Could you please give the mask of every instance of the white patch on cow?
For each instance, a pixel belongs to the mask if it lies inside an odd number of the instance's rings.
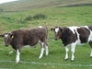
[[[58,33],[59,29],[60,28],[55,28],[55,32]]]
[[[73,33],[74,34],[75,34],[75,30],[80,27],[74,26],[72,27],[68,27]]]
[[[43,28],[43,26],[39,26],[39,28]]]
[[[77,28],[75,31],[77,35],[77,40],[73,43],[79,44],[77,45],[82,45],[80,39],[79,34],[77,30]]]
[[[16,63],[19,63],[20,59],[20,54],[19,50],[17,50],[16,59]]]
[[[81,43],[80,39],[79,35],[80,35],[77,30],[77,29],[81,27],[74,26],[72,27],[68,27],[72,32],[74,35],[76,32],[77,36],[77,40],[74,42],[73,43],[80,45],[84,45],[82,44]]]
[[[4,37],[6,38],[10,35],[7,34],[5,34]]]

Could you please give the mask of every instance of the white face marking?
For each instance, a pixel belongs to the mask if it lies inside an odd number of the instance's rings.
[[[55,29],[56,34],[59,30],[59,28],[55,28]]]
[[[7,39],[8,35],[9,34],[7,34],[3,36],[5,36]]]

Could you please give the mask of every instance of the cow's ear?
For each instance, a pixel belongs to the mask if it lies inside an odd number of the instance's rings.
[[[61,32],[63,30],[60,26],[59,28]]]
[[[51,31],[54,31],[55,29],[56,28],[51,28]]]
[[[12,33],[8,33],[10,34],[12,39],[14,38],[14,35]]]
[[[0,34],[1,39],[3,37],[5,36],[2,34]]]
[[[59,28],[62,33],[63,29],[63,28],[59,27]]]

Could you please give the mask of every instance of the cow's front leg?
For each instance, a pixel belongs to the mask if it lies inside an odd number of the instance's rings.
[[[92,41],[90,41],[89,44],[91,48],[90,56],[92,59]]]
[[[65,58],[63,59],[67,60],[68,59],[68,55],[69,49],[67,46],[65,47],[66,53]]]
[[[9,54],[12,54],[13,52],[14,51],[10,51]]]
[[[16,59],[16,63],[19,63],[20,59],[20,51],[21,50],[17,49]]]
[[[46,55],[47,57],[49,53],[48,46],[47,39],[45,43],[45,45]]]

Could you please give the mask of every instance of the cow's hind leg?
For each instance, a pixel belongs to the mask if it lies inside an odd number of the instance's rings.
[[[41,52],[39,58],[40,60],[43,56],[45,47],[45,43],[43,42],[39,43],[41,44]]]
[[[90,41],[89,44],[91,48],[91,51],[90,56],[92,59],[92,41]]]
[[[46,55],[47,57],[49,53],[48,50],[48,46],[47,42],[45,42],[45,47],[46,51]]]
[[[71,45],[71,53],[72,51],[71,61],[74,61],[75,57],[74,55],[75,51],[76,44],[74,43],[72,44]]]

